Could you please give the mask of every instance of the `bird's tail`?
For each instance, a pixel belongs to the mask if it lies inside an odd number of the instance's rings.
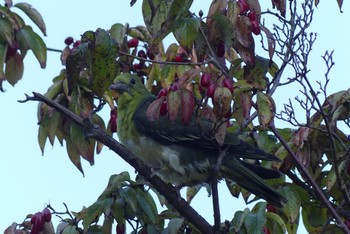
[[[231,179],[244,188],[250,192],[263,199],[264,199],[271,204],[278,207],[282,207],[284,202],[287,200],[279,193],[275,189],[270,186],[260,177],[251,170],[244,165],[237,159],[233,157],[225,157],[222,164],[221,168],[221,172],[225,178]]]

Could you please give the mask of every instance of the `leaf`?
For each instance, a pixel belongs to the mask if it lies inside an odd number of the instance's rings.
[[[233,226],[236,232],[240,231],[244,225],[243,226],[245,218],[248,213],[250,213],[250,210],[247,208],[245,208],[244,211],[239,211],[235,212],[233,220],[232,219]]]
[[[257,94],[257,101],[258,115],[259,123],[262,125],[263,129],[266,129],[271,122],[272,121],[273,121],[275,110],[276,109],[275,104],[272,98],[268,95],[260,91],[258,91]]]
[[[146,116],[149,121],[155,121],[159,118],[160,108],[162,104],[166,97],[162,97],[152,102],[149,106],[146,113]]]
[[[14,56],[9,57],[7,61],[6,60],[5,77],[9,83],[13,86],[22,78],[24,69],[24,66],[22,58],[17,52]]]
[[[251,212],[250,212],[246,214],[244,220],[244,225],[246,228],[248,233],[257,234],[261,234],[263,226],[265,225],[266,221],[266,215],[265,213],[261,213],[255,214]]]
[[[213,110],[215,114],[218,118],[222,118],[223,117],[230,111],[232,98],[232,94],[230,90],[228,88],[224,87],[217,87],[214,94],[213,103]]]
[[[179,43],[181,47],[183,47],[186,51],[191,52],[191,51],[193,44],[196,39],[198,34],[201,21],[200,18],[179,18],[175,23],[175,29],[173,33],[176,39]]]
[[[286,225],[282,218],[278,214],[271,212],[266,212],[266,219],[267,217],[266,225],[268,229],[269,229],[271,233],[282,234],[286,233]],[[288,233],[290,233],[289,231]]]
[[[43,19],[40,13],[28,3],[18,3],[14,5],[14,6],[20,9],[36,24],[45,36],[46,36],[46,27]]]
[[[186,194],[186,200],[189,204],[192,200],[200,190],[203,186],[204,185],[198,184],[200,185],[196,185],[187,187]]]
[[[150,1],[144,0],[142,6],[142,15],[143,13],[144,22],[148,30],[154,39],[155,38],[157,37],[157,41],[154,43],[157,44],[168,34],[169,34],[170,30],[169,28],[164,28],[162,29],[166,31],[161,31],[162,26],[165,21],[167,17],[167,14],[172,3],[172,1],[168,1],[156,0]]]
[[[261,24],[260,26],[261,30],[265,33],[267,39],[268,45],[268,47],[269,57],[271,61],[275,52],[276,42],[274,36],[268,28]]]
[[[324,224],[327,222],[329,215],[328,210],[316,204],[314,203],[316,202],[310,203],[303,205],[302,212],[302,217],[304,226],[308,233],[320,233],[323,229]]]
[[[283,205],[282,212],[284,213],[288,220],[288,223],[294,223],[298,222],[299,217],[299,213],[301,205],[301,200],[300,202],[299,194],[295,191],[293,187],[289,186],[285,186],[277,191],[281,192],[279,193],[286,198],[288,198],[287,203]]]
[[[92,165],[94,164],[94,152],[95,144],[96,140],[92,139],[88,139],[86,138],[82,127],[74,123],[72,123],[70,129],[70,136],[72,143],[73,144],[74,144],[80,155]]]
[[[286,11],[286,0],[272,0],[272,4],[274,9],[276,6],[277,10],[281,11],[280,12],[282,17],[285,17]]]
[[[9,21],[8,19],[1,17],[0,20],[0,39],[2,39],[4,40],[0,40],[2,44],[3,42],[1,41],[6,40],[8,44],[12,46],[13,44],[14,37],[13,33],[13,29],[12,25]]]
[[[169,119],[172,121],[174,121],[178,118],[177,117],[181,102],[180,90],[176,90],[178,91],[169,91],[167,97],[167,107]]]
[[[148,193],[144,191],[139,188],[135,189],[138,204],[141,209],[145,214],[145,217],[142,218],[148,220],[148,223],[155,224],[158,222],[158,213],[156,205],[150,193]]]
[[[33,52],[38,61],[39,61],[41,68],[45,68],[46,66],[47,53],[47,49],[45,44],[41,37],[36,34],[32,29],[31,27],[27,26],[25,26],[19,30],[17,35],[19,35],[28,48],[30,48]]]
[[[2,42],[4,43],[0,43],[0,81],[4,80],[6,79],[4,71],[4,66],[6,59],[7,48],[8,46],[6,42]]]
[[[184,219],[182,218],[174,218],[170,219],[170,220],[168,224],[168,227],[169,233],[182,233],[181,231],[183,227],[184,223]]]
[[[117,42],[119,46],[122,45],[125,37],[126,31],[125,26],[119,23],[117,23],[113,25],[112,26],[110,30],[109,29],[110,37],[113,39]]]
[[[38,131],[38,139],[39,145],[43,156],[44,152],[45,146],[48,135],[48,131],[46,127],[42,125],[40,125]]]
[[[337,0],[337,1],[339,7],[341,13],[342,11],[343,0]]]
[[[194,110],[195,105],[195,101],[194,96],[192,92],[186,89],[182,89],[181,92],[181,120],[185,125],[189,123],[191,120]]]
[[[79,152],[76,147],[72,142],[69,136],[65,138],[66,142],[66,147],[68,155],[71,161],[84,176],[84,172],[82,168],[80,155]]]
[[[97,201],[87,208],[86,209],[83,220],[83,224],[84,230],[88,230],[89,226],[96,220],[97,221],[99,217],[103,212],[106,209],[110,207],[113,203],[113,199],[111,198],[106,198],[104,199],[98,199]]]

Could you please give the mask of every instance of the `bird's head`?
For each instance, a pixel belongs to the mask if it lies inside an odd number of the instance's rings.
[[[135,97],[139,95],[148,95],[150,94],[146,88],[141,82],[140,78],[137,76],[129,73],[125,73],[119,75],[115,78],[113,84],[108,88],[113,91],[117,94],[117,98]]]

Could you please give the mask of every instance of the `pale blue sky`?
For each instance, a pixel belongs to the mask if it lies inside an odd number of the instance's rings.
[[[44,93],[51,84],[51,80],[58,74],[63,67],[60,63],[60,53],[48,52],[47,68],[42,70],[30,51],[25,60],[24,78],[13,88],[8,84],[4,82],[5,93],[0,93],[0,105],[2,109],[0,138],[1,142],[0,185],[3,190],[0,201],[0,232],[14,221],[21,222],[28,213],[34,213],[43,209],[45,203],[51,203],[59,212],[64,210],[62,203],[65,202],[72,211],[79,211],[83,205],[87,206],[93,203],[106,186],[109,176],[125,170],[133,171],[133,169],[105,147],[101,154],[95,156],[95,165],[91,168],[88,163],[84,162],[85,178],[79,172],[69,160],[64,147],[60,146],[56,141],[54,148],[47,144],[43,158],[37,142],[37,102],[32,102],[21,104],[16,101],[24,99],[24,93],[29,94],[33,91]],[[94,30],[99,27],[107,29],[115,23],[128,23],[132,26],[143,24],[140,0],[130,9],[129,0],[116,1],[90,2],[80,0],[72,1],[67,0],[57,1],[29,1],[42,15],[46,23],[48,36],[44,39],[48,47],[60,49],[64,47],[64,40],[68,35],[78,39],[85,30]],[[335,1],[321,1],[319,8],[315,13],[315,23],[312,28],[319,36],[311,61],[310,67],[315,80],[321,80],[325,70],[321,57],[325,50],[335,50],[334,58],[337,65],[331,73],[332,79],[329,92],[349,88],[350,84],[348,72],[348,57],[350,49],[347,43],[350,19],[348,10],[349,4],[344,2],[344,14],[340,14]],[[222,219],[232,219],[234,211],[244,209],[243,203],[227,195],[227,189],[223,188],[224,193],[221,200],[225,204],[222,215]],[[199,207],[203,215],[212,221],[211,201],[204,191],[193,202],[194,206]],[[278,107],[287,100],[285,92],[289,95],[297,94],[297,90],[284,90],[277,93],[279,98]],[[197,1],[192,10],[197,11],[202,8],[205,12],[211,1]],[[109,121],[106,114],[105,122]]]

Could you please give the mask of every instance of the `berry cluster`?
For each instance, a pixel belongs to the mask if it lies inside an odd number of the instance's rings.
[[[256,16],[256,12],[255,11],[250,9],[249,5],[246,0],[238,0],[238,1],[240,8],[240,15],[244,15],[248,17],[250,20],[251,24],[251,28],[252,32],[256,35],[259,35],[261,31],[259,23]]]
[[[45,222],[50,222],[51,220],[51,213],[49,209],[48,208],[44,208],[42,212],[38,212],[34,214],[31,218],[31,222],[32,226],[31,231],[32,234],[36,234],[42,231],[43,231]]]
[[[205,90],[205,93],[207,97],[213,98],[216,90],[218,86],[216,82],[212,79],[211,80],[211,75],[208,73],[203,73],[200,79],[200,87]],[[232,80],[228,78],[224,78],[222,82],[222,87],[225,87],[230,90],[231,94],[233,94],[234,89]]]
[[[148,58],[152,60],[156,57],[155,56],[153,52],[152,52],[150,48],[147,48],[146,51],[142,50],[140,50],[137,52],[137,56],[141,59],[139,62],[140,63],[135,63],[133,66],[135,70],[142,70],[144,67],[145,69],[145,61],[143,60],[142,59],[146,59]],[[130,48],[137,48],[139,44],[139,40],[136,38],[132,38],[127,41],[127,47]]]
[[[80,45],[81,41],[79,40],[74,40],[74,38],[72,37],[67,37],[64,41],[64,43],[68,46],[72,45],[73,43],[73,48],[74,48]]]

